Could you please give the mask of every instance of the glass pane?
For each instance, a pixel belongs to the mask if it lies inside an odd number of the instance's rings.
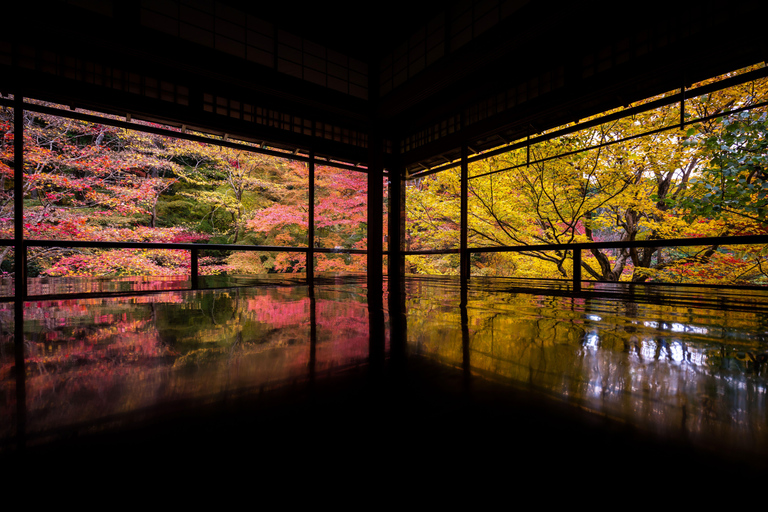
[[[290,247],[306,247],[308,243],[308,191],[309,177],[307,164],[300,162],[263,156],[250,153],[238,152],[238,158],[252,161],[249,165],[254,168],[254,172],[247,180],[249,190],[244,195],[243,205],[245,209],[243,230],[240,237],[229,243]]]
[[[321,273],[336,274],[362,274],[366,272],[367,268],[367,254],[335,254],[315,253],[315,269],[316,275],[321,275]]]
[[[484,175],[520,164],[520,150],[472,164],[480,170],[469,182],[468,231],[469,247],[540,245],[733,235],[763,232],[768,197],[757,176],[766,126],[762,108],[690,127],[684,134],[678,130],[679,104],[675,104],[610,122],[531,146],[531,165]],[[585,280],[619,281],[632,279],[633,275],[664,273],[688,263],[690,255],[684,251],[594,249],[583,252],[583,276]],[[721,91],[722,101],[714,109],[752,104],[762,98],[768,81],[758,81]],[[474,256],[474,275],[505,276],[516,275],[515,255]],[[691,106],[711,100],[702,97],[691,99]],[[640,134],[665,128],[670,129],[644,135]]]
[[[189,287],[190,255],[188,250],[143,249],[55,248],[30,248],[28,252],[27,268],[28,272],[27,286],[29,295],[71,293],[89,293],[183,289]]]
[[[458,248],[460,241],[460,169],[454,168],[439,173],[407,181],[406,201],[405,250],[432,250]]]
[[[13,297],[15,294],[15,281],[14,277],[15,273],[15,252],[13,247],[9,246],[0,246],[0,297]]]
[[[315,166],[315,247],[342,249],[367,249],[367,174],[328,166]]]
[[[693,98],[686,101],[686,117],[694,120],[763,102],[768,101],[768,78],[763,78]],[[703,122],[707,128],[712,127],[717,121],[711,120]]]
[[[470,178],[488,173],[495,172],[511,167],[524,166],[528,157],[526,148],[521,148],[498,155],[469,163],[468,168],[468,174]]]
[[[14,235],[14,152],[14,109],[6,106],[0,106],[0,238],[13,239]],[[0,260],[0,267],[4,268]]]
[[[442,255],[409,255],[405,257],[405,270],[406,274],[443,275],[459,275],[460,262],[460,258],[459,254],[446,254]]]
[[[306,278],[306,254],[302,252],[227,251],[200,250],[198,263],[199,267],[199,283],[201,287],[252,286],[266,281],[271,283],[282,282],[303,282]]]
[[[308,169],[304,163],[230,148],[27,111],[25,115],[27,171],[25,175],[25,237],[33,239],[70,240],[106,242],[214,243],[283,246],[307,246]],[[95,277],[156,276],[189,276],[189,252],[159,253],[126,249],[109,253],[99,249],[31,248],[29,255],[29,277]],[[234,255],[229,263],[240,273],[247,272],[248,263]],[[275,270],[285,272],[290,264],[282,261]],[[13,219],[3,215],[0,219],[0,230],[7,223]],[[291,272],[301,271],[292,264]],[[93,290],[105,289],[99,283]]]
[[[731,285],[768,286],[768,245],[759,244],[749,245],[711,246],[669,247],[656,251],[654,255],[654,264],[651,268],[635,269],[634,278],[648,282],[671,283],[685,283]]]
[[[570,251],[534,251],[529,252],[477,253],[471,255],[470,266],[472,276],[505,277],[510,277],[528,279],[569,279],[573,277],[572,255]]]
[[[174,162],[169,151],[171,139],[93,123],[27,111],[25,111],[25,237],[36,239],[112,241],[160,241],[189,235],[185,229],[164,227],[158,211],[161,196],[172,190],[177,181]]]
[[[612,165],[612,158],[606,150],[594,149],[567,156],[533,163],[528,166],[475,178],[469,181],[468,216],[468,242],[470,247],[564,244],[587,240],[589,235],[584,228],[586,222],[598,214],[612,215],[605,205],[627,189],[628,182],[623,170]],[[559,151],[558,146],[547,149],[542,142],[539,155]],[[496,161],[504,160],[502,154]]]

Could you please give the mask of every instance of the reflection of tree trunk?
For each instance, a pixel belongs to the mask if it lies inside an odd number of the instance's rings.
[[[0,252],[0,266],[3,263],[7,255],[13,248],[13,246],[7,246],[1,251]]]
[[[232,359],[235,355],[237,348],[243,345],[243,334],[241,329],[237,334],[233,343],[230,348],[229,353],[229,358]]]
[[[215,318],[215,310],[216,298],[215,296],[211,302],[211,305],[209,313],[210,318],[213,325],[218,325]]]

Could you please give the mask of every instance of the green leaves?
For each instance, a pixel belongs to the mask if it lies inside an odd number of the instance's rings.
[[[768,116],[764,113],[757,117],[745,112],[722,119],[722,129],[708,136],[694,139],[688,142],[697,146],[708,159],[708,164],[701,172],[700,179],[692,182],[693,194],[680,199],[677,203],[689,211],[687,218],[689,222],[700,216],[710,216],[717,218],[727,213],[737,215],[768,224],[768,186],[765,181],[768,176]]]

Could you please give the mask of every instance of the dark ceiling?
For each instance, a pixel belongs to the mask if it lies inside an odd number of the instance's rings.
[[[419,1],[393,0],[380,4],[344,1],[304,2],[299,9],[293,2],[259,2],[236,0],[224,0],[223,3],[286,28],[306,38],[361,60],[378,59],[406,39],[416,30],[424,25],[438,13],[445,10],[449,2],[437,0]]]
[[[67,104],[190,126],[285,148],[314,149],[318,154],[354,162],[366,162],[370,156],[369,141],[381,136],[386,144],[385,165],[406,167],[411,172],[456,160],[463,143],[477,152],[656,94],[677,89],[696,81],[766,59],[765,3],[761,1],[643,2],[633,6],[611,2],[570,2],[499,0],[452,2],[320,3],[298,6],[294,3],[197,0],[114,1],[28,2],[0,36],[0,90]]]

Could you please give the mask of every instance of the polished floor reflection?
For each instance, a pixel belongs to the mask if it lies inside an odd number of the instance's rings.
[[[684,439],[699,446],[753,454],[768,454],[768,295],[762,290],[731,292],[708,289],[650,288],[630,296],[622,285],[594,285],[578,296],[510,292],[516,281],[474,281],[465,294],[466,309],[456,306],[461,300],[460,289],[442,287],[440,282],[421,281],[408,285],[408,353],[431,359],[446,365],[467,368],[474,378],[490,380],[597,415],[611,418],[670,439]]]
[[[601,438],[603,430],[632,432],[623,438],[628,444],[640,437],[731,457],[761,460],[768,454],[768,292],[761,290],[730,291],[709,289],[592,284],[577,294],[543,283],[522,283],[504,279],[474,280],[464,290],[453,279],[409,278],[398,293],[386,292],[383,303],[370,299],[361,280],[325,279],[312,286],[286,283],[248,287],[152,293],[134,296],[35,301],[22,304],[26,371],[19,377],[15,366],[14,303],[1,306],[2,338],[0,342],[0,446],[4,452],[55,446],[61,441],[118,431],[124,440],[136,427],[184,417],[184,426],[195,425],[195,411],[205,411],[206,422],[223,410],[230,424],[243,424],[241,414],[262,418],[275,414],[274,405],[302,418],[285,422],[292,428],[305,421],[326,425],[335,443],[350,442],[347,435],[330,428],[338,414],[347,422],[361,420],[372,435],[411,440],[426,436],[422,425],[433,422],[451,440],[455,428],[490,420],[541,433],[539,414],[551,425]],[[359,429],[357,442],[368,442]]]
[[[330,286],[311,290],[306,286],[239,287],[206,291],[167,292],[129,297],[27,302],[24,306],[26,416],[25,433],[31,441],[59,431],[90,428],[105,422],[130,423],[137,414],[151,414],[164,408],[225,399],[239,394],[262,393],[274,387],[328,376],[368,362],[369,340],[369,320],[364,290],[353,284],[340,289]],[[13,351],[9,345],[13,330],[6,331],[4,357],[4,406],[7,411],[1,431],[7,435],[16,429],[8,420],[13,416]],[[12,306],[2,311],[7,316],[3,326],[11,324]]]

